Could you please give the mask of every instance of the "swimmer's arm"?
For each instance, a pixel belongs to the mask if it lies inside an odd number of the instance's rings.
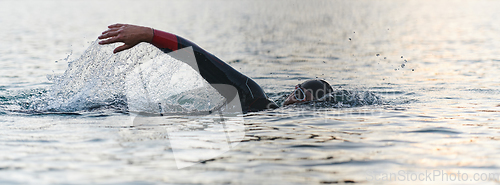
[[[98,38],[102,40],[98,43],[102,45],[115,43],[120,42],[125,43],[117,48],[112,52],[117,53],[131,48],[142,42],[150,43],[157,47],[161,49],[168,49],[174,51],[180,49],[184,47],[192,46],[196,46],[195,44],[183,38],[170,33],[152,29],[152,28],[133,25],[123,24],[116,24],[108,26],[109,29],[103,32]]]

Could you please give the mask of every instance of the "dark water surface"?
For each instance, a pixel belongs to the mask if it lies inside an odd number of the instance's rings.
[[[426,1],[184,1],[26,1],[0,1],[0,153],[0,183],[5,184],[324,184],[343,183],[380,184],[423,183],[413,178],[421,174],[433,174],[425,183],[446,184],[468,183],[496,184],[500,181],[499,144],[499,77],[500,25],[497,12],[500,2],[487,0],[471,1],[450,0]],[[209,108],[217,104],[216,95],[192,93],[181,97],[174,95],[178,91],[207,87],[200,78],[184,67],[146,44],[119,55],[111,55],[112,46],[101,47],[95,44],[96,37],[109,25],[117,22],[144,25],[178,34],[200,45],[259,83],[272,99],[280,103],[296,84],[308,79],[324,78],[346,99],[336,104],[306,104],[247,114],[227,120],[223,129],[216,118],[178,113],[178,111]],[[143,70],[158,69],[161,73],[149,72],[147,78],[169,79],[148,87],[156,97],[166,97],[174,102],[166,111],[168,116],[151,118],[160,120],[161,124],[139,127],[137,119],[145,119],[130,112],[130,90],[126,88],[127,78],[141,60],[154,62]],[[225,133],[240,139],[231,142],[226,151],[205,159],[194,165],[179,169],[176,159],[197,160],[188,157],[209,153],[212,149],[225,150],[216,144],[221,140],[212,133]],[[178,150],[171,140],[186,139],[189,144]],[[154,111],[146,101],[133,107],[144,111]],[[449,179],[459,172],[461,179]],[[392,181],[383,181],[392,174]],[[172,127],[178,135],[172,135]]]

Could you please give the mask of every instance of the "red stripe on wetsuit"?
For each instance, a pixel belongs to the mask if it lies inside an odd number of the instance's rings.
[[[175,51],[182,48],[183,47],[191,46],[195,47],[195,46],[199,48],[199,46],[197,46],[193,43],[176,35],[166,32],[158,30],[153,29],[154,31],[154,35],[153,39],[151,43],[152,44],[157,47],[163,49],[168,49],[172,51]],[[199,51],[203,53],[213,61],[217,62],[221,65],[227,65],[219,59],[216,58],[211,54],[200,48],[200,50]]]
[[[173,34],[165,32],[158,30],[154,30],[154,36],[152,42],[150,43],[159,48],[166,48],[171,50],[174,51],[178,49],[178,43],[177,36]]]

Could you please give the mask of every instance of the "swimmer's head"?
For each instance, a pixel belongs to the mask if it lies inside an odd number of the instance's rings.
[[[329,94],[333,92],[331,85],[327,82],[323,80],[309,80],[297,85],[296,85],[295,89],[287,98],[284,102],[283,105],[287,105],[295,103],[310,101],[316,100],[321,98],[325,95]]]

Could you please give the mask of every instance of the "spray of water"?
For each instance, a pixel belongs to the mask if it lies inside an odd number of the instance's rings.
[[[186,64],[169,56],[169,55],[149,44],[141,44],[129,50],[115,54],[111,53],[115,45],[102,46],[94,42],[84,53],[81,57],[73,61],[69,62],[67,70],[61,75],[50,76],[49,78],[54,84],[44,93],[40,96],[32,97],[27,109],[42,112],[68,112],[91,111],[103,109],[114,109],[126,111],[149,112],[174,112],[187,111],[192,112],[210,110],[223,102],[223,98],[195,71]]]

